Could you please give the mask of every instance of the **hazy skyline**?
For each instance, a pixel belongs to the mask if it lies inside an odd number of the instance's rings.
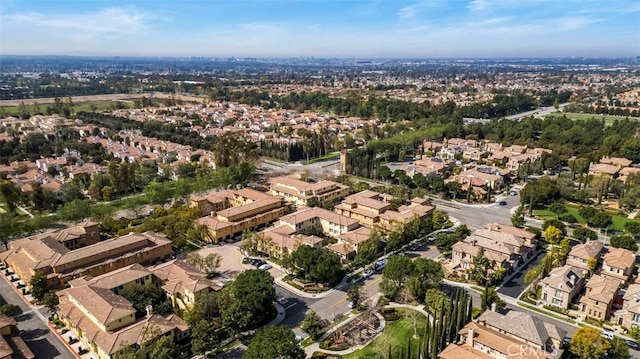
[[[409,1],[369,0],[325,1],[311,0],[185,0],[179,1],[155,0],[57,0],[5,0],[0,5],[0,53],[10,54],[160,56],[347,57],[552,57],[575,56],[600,57],[640,55],[640,2],[636,0],[607,1],[599,0],[452,0],[419,0]]]

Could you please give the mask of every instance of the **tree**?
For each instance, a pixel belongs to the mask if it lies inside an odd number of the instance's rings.
[[[596,258],[592,257],[587,259],[587,269],[591,274],[594,273],[598,262]]]
[[[523,228],[524,227],[526,222],[524,216],[524,210],[523,206],[518,206],[511,217],[511,221],[512,225],[519,228]]]
[[[580,327],[575,333],[570,342],[570,349],[573,354],[582,359],[593,359],[604,358],[611,347],[610,341],[603,337],[601,335],[599,330],[591,327],[586,326],[584,327]]]
[[[301,275],[305,279],[321,283],[329,283],[337,281],[342,275],[342,269],[340,257],[337,254],[326,249],[320,249],[304,245],[300,245],[291,253],[291,263],[298,271],[298,275]]]
[[[119,294],[131,302],[136,311],[136,315],[138,318],[146,315],[147,306],[152,306],[153,312],[163,315],[167,315],[172,313],[172,306],[163,290],[152,283],[145,283],[147,284],[129,286],[123,289]]]
[[[560,240],[562,235],[562,231],[559,229],[553,226],[548,226],[544,231],[544,236],[547,242],[553,245],[554,245],[558,244]]]
[[[437,230],[440,229],[444,228],[444,227],[448,221],[449,223],[449,218],[447,212],[440,210],[434,210],[434,211],[431,218],[432,219],[432,223],[433,229]]]
[[[52,313],[56,313],[59,303],[59,299],[57,295],[55,293],[51,292],[47,292],[44,296],[42,301],[44,306]]]
[[[640,221],[638,220],[628,220],[624,225],[625,231],[629,232],[634,238],[636,238],[640,239]]]
[[[180,357],[180,351],[174,341],[173,336],[162,336],[156,341],[150,353],[150,358],[159,359],[172,359]]]
[[[19,187],[12,182],[5,180],[0,180],[0,200],[6,205],[10,212],[15,212],[20,200],[21,196],[21,191]]]
[[[615,338],[611,342],[611,347],[608,352],[606,357],[609,359],[625,359],[629,358],[629,348],[624,340],[617,337],[613,337]]]
[[[494,287],[486,287],[481,295],[481,308],[483,311],[495,304],[497,310],[504,308],[506,304],[500,297]]]
[[[612,216],[601,211],[589,220],[587,220],[587,224],[599,228],[605,228],[612,224]]]
[[[287,327],[279,325],[280,326],[268,326],[258,331],[247,348],[242,358],[245,359],[263,359],[270,358],[293,359],[305,359],[305,353],[298,343],[294,333]]]
[[[47,286],[47,277],[39,272],[36,272],[31,278],[29,283],[31,288],[31,293],[36,301],[41,302],[45,296],[48,291]]]
[[[636,252],[638,249],[637,241],[632,237],[628,235],[622,235],[620,236],[612,236],[610,239],[610,243],[612,247],[617,248],[622,248],[630,250]]]
[[[3,315],[9,317],[13,317],[15,314],[15,306],[12,304],[5,304],[0,306],[0,315]]]
[[[556,214],[559,219],[559,217],[560,215],[567,212],[567,208],[566,207],[563,203],[559,202],[554,202],[549,206],[549,210],[555,214]]]
[[[90,216],[91,211],[91,202],[88,200],[75,200],[68,203],[61,207],[58,211],[58,215],[61,219],[69,221],[79,221],[86,218]]]
[[[268,272],[260,270],[247,270],[238,275],[232,285],[222,290],[220,294],[220,305],[224,326],[234,330],[243,330],[261,323],[273,312],[273,301],[275,297],[274,279]]]
[[[219,254],[215,253],[211,253],[204,257],[196,252],[192,252],[187,255],[187,262],[197,268],[201,271],[209,275],[213,274],[219,267],[222,259]]]
[[[468,271],[469,277],[474,281],[480,285],[485,286],[489,281],[489,273],[493,266],[491,262],[485,255],[485,250],[481,246],[476,255],[472,258],[472,262],[471,267]]]
[[[452,302],[445,292],[437,288],[432,288],[426,291],[425,298],[425,307],[429,313],[434,314],[438,309],[442,308],[446,311],[448,311],[450,307]]]
[[[413,263],[408,257],[394,255],[389,257],[382,273],[382,281],[380,284],[380,288],[386,297],[391,298],[395,297],[399,290],[403,288],[406,281],[409,278],[413,271]]]
[[[314,340],[318,339],[321,335],[323,326],[321,318],[317,314],[317,313],[312,310],[308,310],[301,324],[301,329],[306,333]]]
[[[583,227],[578,227],[573,230],[573,238],[574,238],[584,243],[587,240],[596,240],[598,237],[597,233],[590,229]]]
[[[356,261],[363,263],[367,263],[373,261],[377,256],[380,250],[380,246],[382,245],[381,235],[378,229],[374,228],[371,233],[368,239],[362,242],[358,246],[358,252],[356,256]]]
[[[364,294],[362,291],[362,287],[361,283],[351,283],[347,292],[347,297],[349,301],[353,303],[353,308],[360,308]]]
[[[423,258],[417,258],[414,262],[414,269],[410,277],[407,281],[405,285],[409,294],[418,300],[423,299],[428,289],[433,288],[438,288],[442,282],[444,276],[441,264],[431,259]]]

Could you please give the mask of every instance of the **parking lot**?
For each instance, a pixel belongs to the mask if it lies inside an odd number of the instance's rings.
[[[206,247],[198,251],[199,255],[205,256],[211,253],[217,253],[222,259],[218,272],[229,278],[233,278],[246,269],[242,264],[243,255],[239,249],[239,242],[234,244],[214,245],[216,246]]]

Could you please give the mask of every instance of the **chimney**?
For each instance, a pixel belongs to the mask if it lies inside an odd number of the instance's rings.
[[[153,309],[152,305],[148,305],[145,307],[147,318],[151,317],[153,314]]]
[[[475,332],[473,328],[469,328],[468,330],[468,334],[466,340],[467,345],[471,348],[473,348],[474,344],[474,338]]]
[[[496,312],[497,308],[497,303],[493,302],[491,305],[491,310],[492,312]]]

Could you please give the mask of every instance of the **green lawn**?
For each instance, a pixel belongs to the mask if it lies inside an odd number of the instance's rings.
[[[564,114],[568,118],[572,120],[587,120],[592,118],[599,119],[599,120],[604,118],[605,122],[605,126],[611,126],[615,120],[622,120],[627,117],[622,116],[604,115],[592,114],[570,113],[553,112],[547,116],[558,117],[562,117]],[[634,118],[629,117],[633,120]]]
[[[609,230],[620,231],[620,232],[624,231],[624,224],[629,220],[627,217],[618,215],[614,213],[609,213],[612,217],[612,223],[609,227]],[[544,208],[534,210],[534,215],[540,217],[544,219],[555,219],[556,215],[548,209],[548,206],[542,207]],[[577,223],[581,224],[585,224],[586,222],[583,217],[579,216],[578,210],[579,206],[572,204],[567,204],[566,206],[568,213],[573,215],[577,219]]]
[[[423,339],[424,332],[427,318],[418,312],[410,309],[397,309],[401,317],[399,320],[386,323],[384,331],[372,342],[364,348],[342,357],[345,359],[381,359],[386,358],[390,345],[393,357],[400,357],[402,350],[406,349],[407,340],[410,340],[412,353],[417,353],[419,349],[419,344]],[[418,338],[414,338],[414,320],[411,314],[416,312],[418,315],[416,322]],[[405,317],[408,312],[409,317]]]

